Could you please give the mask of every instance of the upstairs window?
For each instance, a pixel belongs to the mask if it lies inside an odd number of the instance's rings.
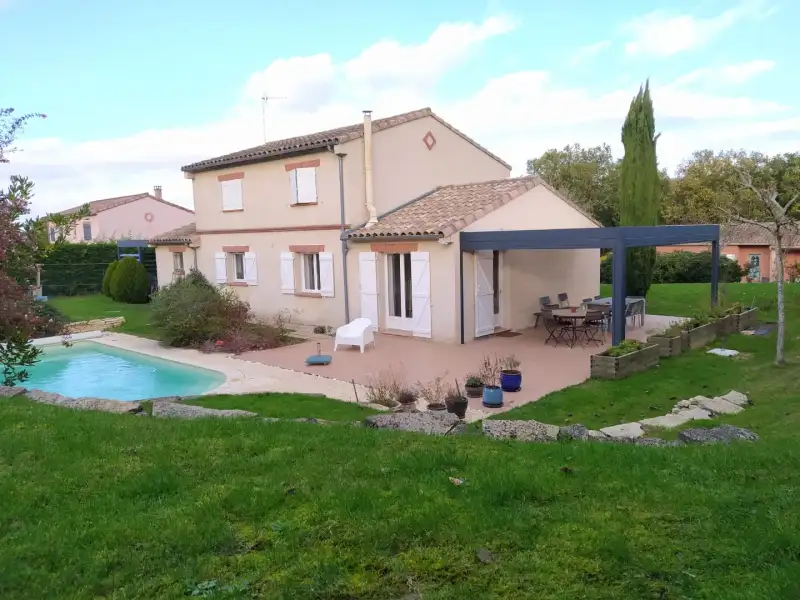
[[[316,167],[304,167],[294,169],[289,172],[291,189],[292,204],[317,204]]]
[[[82,224],[83,232],[83,241],[90,241],[92,238],[92,229],[91,222],[85,222]]]
[[[241,177],[235,178],[228,176],[219,176],[223,178],[219,180],[222,202],[222,211],[232,211],[243,210],[243,188],[242,183],[243,179]]]

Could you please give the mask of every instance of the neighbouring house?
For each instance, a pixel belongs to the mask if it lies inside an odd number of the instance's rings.
[[[776,280],[776,251],[773,246],[771,234],[762,227],[751,223],[742,223],[722,227],[720,236],[721,254],[737,262],[748,271],[742,281],[764,282]],[[785,242],[784,264],[786,281],[797,279],[797,271],[800,266],[800,228],[797,232],[788,232]],[[658,247],[658,252],[663,253],[680,251],[699,252],[707,252],[711,248],[706,244]]]
[[[162,187],[156,185],[152,194],[147,192],[92,201],[88,203],[90,215],[77,223],[75,229],[64,236],[68,242],[89,242],[97,240],[114,240],[123,239],[146,240],[162,232],[183,226],[194,221],[194,211],[162,199]],[[55,241],[57,232],[53,224],[48,224],[48,234],[51,241]],[[59,212],[59,214],[68,215],[81,210],[79,206]]]
[[[295,321],[313,325],[337,326],[359,316],[369,317],[379,331],[449,342],[458,342],[461,312],[459,232],[597,227],[597,223],[537,177],[510,178],[510,166],[427,108],[375,121],[368,110],[360,124],[287,139],[188,165],[182,170],[193,182],[196,224],[153,237],[149,242],[156,247],[160,286],[167,284],[194,264],[212,281],[232,288],[258,312],[267,315],[288,309]],[[464,253],[465,317],[469,340],[493,333],[496,328],[517,329],[531,326],[539,297],[567,291],[572,299],[593,295],[599,290],[599,250]]]

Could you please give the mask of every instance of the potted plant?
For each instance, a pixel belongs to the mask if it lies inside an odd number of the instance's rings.
[[[479,372],[480,378],[484,385],[482,396],[482,402],[483,406],[491,408],[501,407],[503,404],[503,391],[500,385],[500,379],[501,361],[496,357],[484,356]]]
[[[636,340],[623,340],[619,345],[613,346],[605,351],[591,356],[590,369],[591,377],[597,379],[622,379],[632,374],[658,365],[661,351],[658,345],[646,345]]]
[[[468,405],[468,401],[467,397],[462,395],[459,390],[451,388],[446,395],[445,400],[447,411],[458,416],[461,420],[465,417]]]
[[[416,382],[416,389],[419,397],[426,402],[429,411],[446,411],[445,398],[447,392],[443,376],[438,376],[426,383]]]
[[[503,358],[501,362],[500,379],[500,383],[501,387],[504,392],[517,392],[521,390],[522,374],[518,368],[521,363],[513,354]]]
[[[465,384],[465,391],[468,398],[478,398],[482,397],[484,384],[480,377],[476,374],[471,374],[467,376]]]
[[[417,401],[417,397],[415,392],[411,389],[407,388],[399,389],[395,400],[405,408],[415,405]]]

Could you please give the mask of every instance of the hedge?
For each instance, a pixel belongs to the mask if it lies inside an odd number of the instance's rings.
[[[43,294],[50,296],[68,296],[100,293],[105,272],[109,264],[118,258],[117,246],[115,242],[99,242],[95,243],[61,243],[52,245],[48,249],[46,257],[42,262],[42,280]],[[156,280],[155,248],[144,248],[142,261],[151,279]]]
[[[707,251],[698,253],[683,251],[657,254],[653,283],[711,283],[711,253]],[[746,273],[739,263],[724,256],[720,256],[719,281],[724,282],[738,282]],[[612,253],[608,253],[601,258],[600,273],[601,283],[612,283]]]
[[[118,302],[141,304],[148,301],[150,289],[148,274],[145,268],[136,258],[126,257],[121,259],[112,274],[110,286],[111,297]]]

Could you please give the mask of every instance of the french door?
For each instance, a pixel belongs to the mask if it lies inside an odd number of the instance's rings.
[[[390,329],[413,331],[414,327],[414,315],[413,306],[411,253],[393,253],[386,255],[386,326]]]

